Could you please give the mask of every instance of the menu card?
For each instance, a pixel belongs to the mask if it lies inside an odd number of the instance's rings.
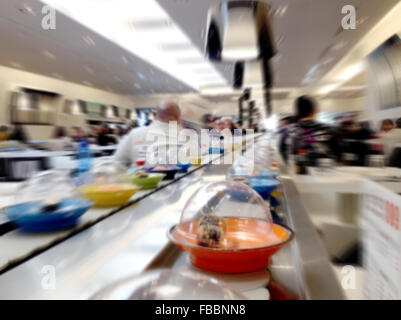
[[[364,279],[364,297],[367,299],[401,299],[401,274],[400,270],[401,252],[401,223],[400,218],[401,196],[372,181],[366,181],[363,199],[362,213],[363,229],[363,257]]]

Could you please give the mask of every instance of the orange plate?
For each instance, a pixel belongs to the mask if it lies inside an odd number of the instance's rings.
[[[224,273],[238,273],[255,271],[261,269],[266,268],[270,261],[270,257],[286,244],[292,240],[293,236],[293,232],[290,228],[276,224],[273,225],[274,238],[267,233],[268,225],[266,221],[240,218],[225,218],[226,224],[226,230],[224,238],[230,247],[210,248],[199,246],[196,239],[198,223],[200,221],[189,222],[172,227],[168,233],[168,237],[172,241],[181,249],[189,253],[191,262],[196,267],[207,270]]]

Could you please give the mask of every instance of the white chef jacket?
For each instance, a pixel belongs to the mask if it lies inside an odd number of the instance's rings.
[[[144,160],[150,148],[155,145],[170,144],[174,141],[177,145],[177,136],[182,129],[180,126],[176,126],[178,132],[170,131],[169,123],[162,122],[155,120],[150,126],[135,128],[126,136],[121,140],[114,156],[115,161],[128,166],[134,165],[137,160]]]

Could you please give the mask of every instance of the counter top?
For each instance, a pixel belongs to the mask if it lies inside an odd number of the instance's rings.
[[[197,170],[134,204],[125,208],[39,254],[7,271],[0,276],[0,299],[88,299],[98,290],[118,279],[153,268],[164,266],[160,261],[167,261],[185,268],[190,268],[185,254],[178,253],[175,257],[171,257],[177,250],[168,240],[166,234],[168,229],[179,221],[182,209],[189,198],[200,186],[208,182],[224,180],[228,165],[208,165]],[[342,293],[317,234],[300,204],[295,187],[287,186],[293,182],[285,180],[283,185],[285,201],[289,207],[284,209],[285,220],[295,231],[295,239],[292,244],[284,248],[275,256],[269,269],[273,277],[286,287],[296,299],[317,299],[321,298],[334,299],[343,299]],[[44,282],[50,278],[49,269],[54,271],[55,286],[49,289]]]

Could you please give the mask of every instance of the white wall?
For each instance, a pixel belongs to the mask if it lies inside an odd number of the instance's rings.
[[[56,107],[57,111],[57,115],[56,124],[68,127],[73,126],[85,126],[85,119],[82,117],[64,115],[60,111],[63,105],[64,98],[72,100],[78,99],[105,104],[111,104],[126,108],[134,108],[134,98],[131,96],[121,95],[78,84],[23,71],[21,70],[0,66],[0,124],[9,124],[9,113],[10,93],[17,90],[20,87],[26,87],[41,90],[49,91],[58,93],[62,95],[61,99]],[[52,131],[52,126],[26,126],[28,133],[33,140],[45,139],[49,137]]]
[[[401,106],[385,110],[380,110],[380,99],[378,95],[380,93],[376,87],[375,89],[376,81],[372,79],[376,76],[375,75],[372,70],[368,70],[368,86],[367,107],[364,111],[364,117],[369,120],[373,122],[377,127],[383,119],[396,119],[401,118]]]

